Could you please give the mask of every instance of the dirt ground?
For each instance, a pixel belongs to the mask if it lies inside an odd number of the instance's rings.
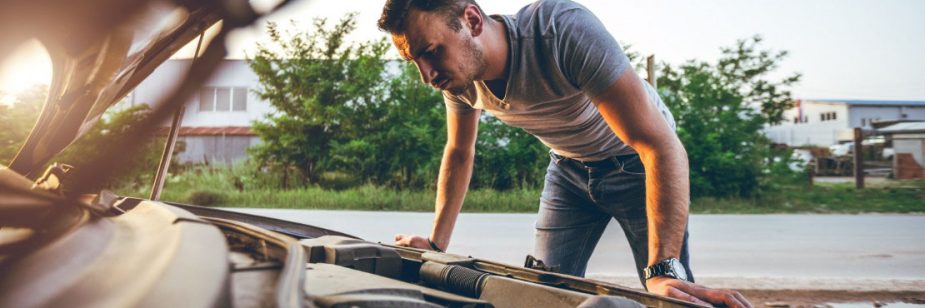
[[[701,277],[697,282],[714,288],[731,289],[741,292],[756,307],[781,308],[820,308],[824,307],[845,308],[878,307],[885,306],[889,308],[899,303],[906,307],[925,308],[925,280],[845,279],[791,278],[752,278],[730,277]],[[594,275],[593,279],[609,282],[635,289],[641,289],[637,277]]]
[[[925,306],[925,291],[901,291],[897,292],[883,291],[846,291],[824,290],[752,290],[744,289],[739,291],[749,299],[755,307],[783,308],[788,307],[816,307],[837,306],[841,304],[857,304],[861,305],[868,304],[872,307],[879,307],[890,304],[903,303],[921,305]]]

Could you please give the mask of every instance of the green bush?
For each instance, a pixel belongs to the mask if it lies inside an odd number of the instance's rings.
[[[226,199],[224,195],[220,193],[212,191],[206,190],[194,190],[189,192],[185,200],[188,203],[196,205],[207,206],[226,205]]]
[[[318,183],[320,187],[327,189],[339,190],[343,190],[354,187],[359,186],[361,180],[355,176],[348,174],[344,172],[324,172],[320,177]]]

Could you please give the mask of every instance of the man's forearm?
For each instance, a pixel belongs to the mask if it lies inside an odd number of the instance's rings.
[[[437,183],[437,190],[435,206],[435,217],[431,234],[431,240],[444,249],[448,247],[457,217],[460,212],[471,177],[475,150],[451,148],[449,146],[445,148]]]
[[[648,219],[649,265],[667,258],[679,256],[687,221],[689,198],[689,175],[687,156],[682,144],[667,122],[662,120],[662,114],[651,102],[654,98],[649,97],[640,78],[633,70],[628,69],[624,74],[601,94],[592,99],[604,119],[619,138],[638,152],[646,170],[646,208]]]
[[[666,258],[679,257],[688,219],[689,201],[689,168],[686,152],[679,140],[675,138],[672,142],[660,145],[658,149],[648,149],[640,152],[640,156],[646,168],[646,203],[648,220],[649,266]]]

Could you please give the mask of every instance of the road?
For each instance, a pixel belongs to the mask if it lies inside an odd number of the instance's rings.
[[[925,215],[835,215],[790,214],[784,215],[692,215],[690,221],[692,268],[698,281],[722,287],[772,289],[799,288],[846,290],[925,290]],[[532,252],[534,214],[476,214],[464,213],[459,218],[449,252],[494,260],[510,264],[522,264],[525,256]],[[232,209],[239,211],[273,217],[338,230],[372,241],[391,243],[396,233],[429,234],[432,213],[334,211],[274,209]],[[618,225],[611,223],[589,262],[588,277],[611,281],[634,287],[638,286],[628,245]]]

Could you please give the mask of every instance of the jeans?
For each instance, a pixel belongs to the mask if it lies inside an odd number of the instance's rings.
[[[648,264],[648,241],[645,184],[645,174],[642,162],[637,154],[623,155],[600,161],[582,162],[550,153],[551,161],[547,170],[536,227],[536,245],[534,255],[547,266],[555,268],[561,273],[584,277],[588,261],[604,230],[611,218],[619,222],[628,240],[634,257],[636,270],[644,287],[645,283],[642,269]],[[694,279],[689,266],[688,234],[686,230],[679,259],[685,267],[690,281]]]

